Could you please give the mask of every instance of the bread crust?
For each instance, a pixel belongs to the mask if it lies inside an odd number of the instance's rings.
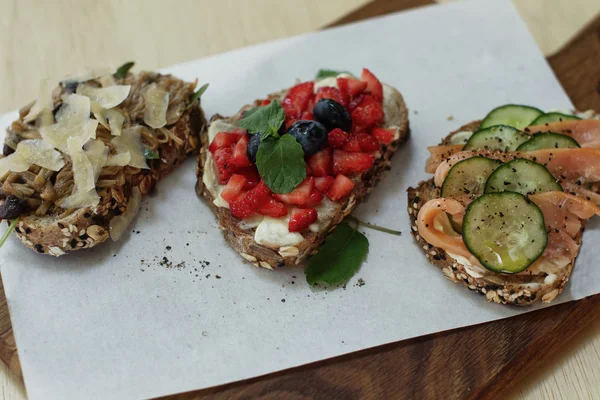
[[[225,238],[236,252],[255,266],[269,269],[286,266],[299,265],[318,249],[329,232],[333,231],[364,197],[368,195],[376,184],[381,178],[383,171],[390,168],[391,158],[400,145],[408,139],[409,131],[408,110],[401,94],[396,89],[386,86],[390,93],[390,100],[395,111],[392,119],[386,122],[385,126],[395,126],[399,128],[399,138],[383,148],[382,153],[376,160],[372,168],[355,180],[356,185],[351,195],[338,205],[337,209],[327,226],[319,232],[303,232],[304,241],[299,244],[292,246],[285,246],[278,249],[260,245],[254,241],[254,235],[255,229],[240,229],[239,224],[240,220],[232,216],[229,209],[217,207],[214,203],[214,197],[203,182],[203,168],[206,160],[208,148],[208,135],[206,131],[201,134],[201,147],[196,170],[197,176],[196,192],[198,196],[205,199],[215,214]],[[243,110],[260,105],[257,100],[254,104],[244,106],[235,116],[227,118],[217,115],[212,118],[211,122],[221,119],[234,124],[240,119]],[[288,89],[268,95],[269,99],[283,99],[287,93]]]
[[[101,203],[93,209],[89,207],[80,208],[67,215],[47,215],[40,217],[35,215],[21,216],[15,230],[17,237],[28,247],[41,254],[60,256],[66,253],[95,246],[109,239],[109,229],[110,221],[127,207],[131,197],[124,197],[120,202]],[[158,181],[171,172],[189,156],[198,152],[200,132],[206,130],[206,120],[201,107],[197,103],[187,111],[170,130],[184,142],[181,146],[173,146],[166,143],[159,145],[160,160],[148,160],[149,170],[144,170],[137,182],[127,182],[125,193],[130,193],[133,188],[137,187],[143,195],[149,193]]]

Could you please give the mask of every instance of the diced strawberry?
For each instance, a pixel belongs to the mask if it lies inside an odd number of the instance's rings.
[[[384,112],[381,103],[377,101],[370,95],[366,95],[352,112],[353,128],[356,131],[364,131],[373,126],[376,126],[382,123],[384,119]]]
[[[378,127],[372,129],[372,134],[380,143],[387,144],[391,143],[394,139],[396,135],[396,131],[394,129],[376,128]]]
[[[246,154],[246,150],[248,145],[249,139],[249,135],[243,135],[234,147],[233,155],[231,161],[231,163],[237,167],[247,167],[252,165],[248,158]]]
[[[228,202],[235,200],[241,194],[246,183],[246,178],[242,175],[237,174],[233,174],[230,178],[225,188],[221,193],[221,197]]]
[[[367,83],[360,81],[356,79],[348,78],[337,78],[337,82],[339,90],[345,102],[344,106],[345,105],[349,105],[353,98],[354,98],[363,92],[367,87]]]
[[[313,116],[312,112],[306,111],[302,114],[301,119],[304,120],[314,120],[314,116]]]
[[[286,206],[272,197],[269,197],[266,201],[261,204],[258,209],[259,214],[260,214],[276,218],[278,218],[286,216],[288,211]]]
[[[248,203],[254,211],[257,211],[261,205],[267,202],[272,193],[264,181],[260,181],[258,185],[244,195],[244,201],[248,202]]]
[[[289,223],[289,232],[299,232],[306,229],[313,223],[317,221],[318,215],[316,210],[312,208],[308,208],[304,209],[294,209],[291,211],[291,215]]]
[[[356,135],[357,138],[360,145],[361,151],[369,153],[374,152],[380,149],[380,145],[377,139],[373,136],[367,133],[363,132]]]
[[[361,75],[361,81],[366,82],[367,86],[366,91],[370,93],[377,101],[381,102],[383,98],[383,87],[381,83],[377,77],[370,71],[368,69],[364,68]]]
[[[363,151],[360,144],[359,137],[356,135],[350,135],[348,140],[344,146],[343,145],[342,149],[347,152],[352,152],[354,153]]]
[[[335,128],[328,133],[328,145],[334,148],[342,148],[347,141],[349,137],[346,133],[339,128]]]
[[[331,176],[326,176],[322,177],[319,177],[315,178],[315,186],[318,191],[322,193],[325,193],[333,181],[335,179]]]
[[[261,101],[260,106],[265,106],[270,104],[271,102],[271,100],[269,99],[265,99]]]
[[[237,218],[242,219],[247,218],[253,215],[255,211],[249,203],[249,202],[245,200],[245,195],[243,194],[237,199],[229,202],[230,211],[232,215]]]
[[[352,113],[361,102],[365,96],[370,96],[364,93],[360,93],[362,94],[359,94],[351,100],[348,106],[349,111]]]
[[[309,197],[305,204],[302,205],[303,208],[310,207],[315,207],[321,203],[323,198],[323,196],[321,192],[316,189],[316,187],[315,187],[309,196]]]
[[[274,197],[278,200],[284,203],[289,204],[299,205],[301,206],[307,204],[314,187],[314,177],[308,177],[301,183],[292,191],[286,194],[274,194]]]
[[[217,168],[217,173],[219,180],[219,184],[226,184],[236,168],[230,161],[233,154],[233,150],[229,147],[223,147],[215,150],[214,154],[215,164]]]
[[[217,134],[209,146],[209,150],[212,154],[218,149],[226,147],[229,147],[234,144],[238,142],[242,134],[237,132],[218,132]]]
[[[317,90],[315,99],[315,103],[324,98],[328,99],[332,99],[339,103],[343,105],[347,104],[344,98],[341,93],[337,88],[333,87],[322,87]]]
[[[291,88],[285,97],[282,102],[282,107],[285,113],[287,119],[296,119],[300,118],[303,112],[307,110],[308,105],[313,96],[314,81],[309,81],[297,85]]]
[[[260,181],[260,177],[256,167],[252,165],[251,167],[247,167],[236,170],[236,174],[243,175],[245,179],[245,184],[242,190],[249,190],[255,187]]]
[[[332,151],[330,147],[328,147],[309,158],[307,162],[307,165],[310,169],[312,176],[319,177],[326,176],[331,174],[332,164]]]
[[[344,175],[339,173],[326,191],[327,197],[333,201],[338,201],[348,196],[352,191],[355,185],[355,183]]]
[[[334,150],[333,157],[333,163],[334,161],[333,170],[334,174],[345,174],[362,173],[368,171],[373,166],[374,160],[373,155],[365,153],[351,153],[340,150]]]

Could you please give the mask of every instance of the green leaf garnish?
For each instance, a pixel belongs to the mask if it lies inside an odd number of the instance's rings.
[[[311,286],[318,282],[326,283],[332,285],[343,283],[349,280],[358,270],[365,259],[369,248],[369,243],[366,237],[356,229],[351,227],[348,223],[342,222],[327,238],[316,254],[309,259],[305,272],[307,281]]]
[[[135,62],[131,61],[126,63],[119,67],[113,75],[115,79],[121,79],[126,77],[130,70],[135,64]]]
[[[258,150],[256,164],[260,175],[267,186],[275,193],[282,194],[291,192],[295,188],[306,178],[306,165],[304,159],[304,152],[301,145],[290,135],[285,135],[278,139],[270,137],[262,141]]]
[[[2,247],[10,235],[14,230],[18,221],[19,221],[19,218],[17,218],[13,220],[9,227],[9,228],[0,239],[0,248]]]
[[[145,159],[150,160],[159,159],[159,153],[153,150],[152,150],[145,148],[144,149],[144,155]]]
[[[338,75],[343,73],[346,74],[353,76],[351,72],[345,71],[338,71],[327,69],[320,69],[316,75],[316,79],[319,80],[331,77],[337,77]]]
[[[285,114],[279,101],[276,100],[265,106],[261,106],[254,109],[247,110],[244,114],[243,118],[239,121],[239,126],[247,130],[251,134],[259,134],[262,141],[271,136],[277,138],[279,137],[278,130],[285,121]]]
[[[352,221],[359,225],[360,226],[371,229],[394,235],[400,236],[403,232],[395,230],[388,228],[382,227],[377,225],[365,222],[362,221],[351,215],[350,214],[347,218],[347,219]]]
[[[190,98],[190,103],[186,108],[186,110],[192,107],[195,101],[200,99],[200,98],[202,95],[207,89],[209,85],[208,83],[207,83],[202,86],[195,92],[193,94]]]

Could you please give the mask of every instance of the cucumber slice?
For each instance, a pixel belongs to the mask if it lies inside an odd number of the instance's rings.
[[[475,132],[469,139],[464,148],[464,150],[475,150],[482,149],[508,151],[514,151],[518,146],[531,138],[532,137],[510,126],[502,125],[496,125]]]
[[[522,105],[510,104],[498,107],[491,111],[483,120],[480,126],[481,129],[496,125],[507,125],[519,129],[526,127],[543,113],[542,111],[536,108]]]
[[[518,158],[504,164],[496,169],[489,177],[486,183],[484,192],[488,193],[509,191],[519,193],[525,195],[551,191],[563,191],[562,187],[547,169],[541,164],[525,159]]]
[[[553,112],[547,113],[541,115],[529,124],[530,126],[546,124],[554,122],[557,122],[569,120],[579,120],[582,119],[574,115],[563,114],[558,112]]]
[[[530,139],[520,145],[517,149],[517,151],[530,151],[542,149],[561,148],[579,148],[581,147],[576,140],[568,136],[561,134],[550,132],[537,133]]]
[[[470,195],[476,197],[483,194],[486,182],[491,173],[502,164],[500,161],[487,158],[480,156],[476,156],[457,163],[450,169],[442,185],[441,192],[441,197],[450,197],[464,195]]]
[[[519,193],[509,192],[485,194],[473,201],[466,209],[463,225],[463,239],[467,248],[481,263],[487,269],[494,272],[510,274],[518,273],[524,270],[542,255],[547,244],[548,238],[543,215],[538,206]]]

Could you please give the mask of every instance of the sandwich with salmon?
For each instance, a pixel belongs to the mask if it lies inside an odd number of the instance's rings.
[[[505,304],[524,305],[537,301],[550,302],[562,292],[569,278],[582,243],[582,236],[586,220],[600,213],[599,203],[600,161],[600,121],[595,113],[544,113],[536,108],[513,104],[495,108],[484,119],[467,124],[444,138],[439,145],[429,148],[431,155],[426,163],[426,172],[433,174],[432,178],[408,189],[408,207],[412,233],[430,262],[441,268],[446,277],[484,295],[488,301]]]
[[[7,221],[23,244],[41,254],[60,256],[76,250],[91,248],[111,238],[118,241],[139,210],[141,199],[151,191],[157,182],[168,174],[189,156],[198,152],[200,145],[200,134],[205,128],[206,122],[198,99],[205,87],[195,93],[196,82],[185,82],[173,76],[150,72],[130,73],[133,63],[128,63],[117,69],[98,68],[79,75],[66,78],[57,85],[48,80],[42,82],[39,99],[20,110],[18,119],[8,127],[0,163],[0,219]]]
[[[325,239],[372,189],[390,163],[390,158],[409,135],[408,112],[402,96],[396,89],[383,83],[367,68],[358,76],[321,69],[316,79],[300,83],[243,107],[236,115],[227,118],[218,115],[212,118],[208,131],[202,135],[202,144],[197,169],[197,194],[206,199],[216,216],[226,239],[237,253],[256,266],[269,269],[300,264],[318,249]]]

